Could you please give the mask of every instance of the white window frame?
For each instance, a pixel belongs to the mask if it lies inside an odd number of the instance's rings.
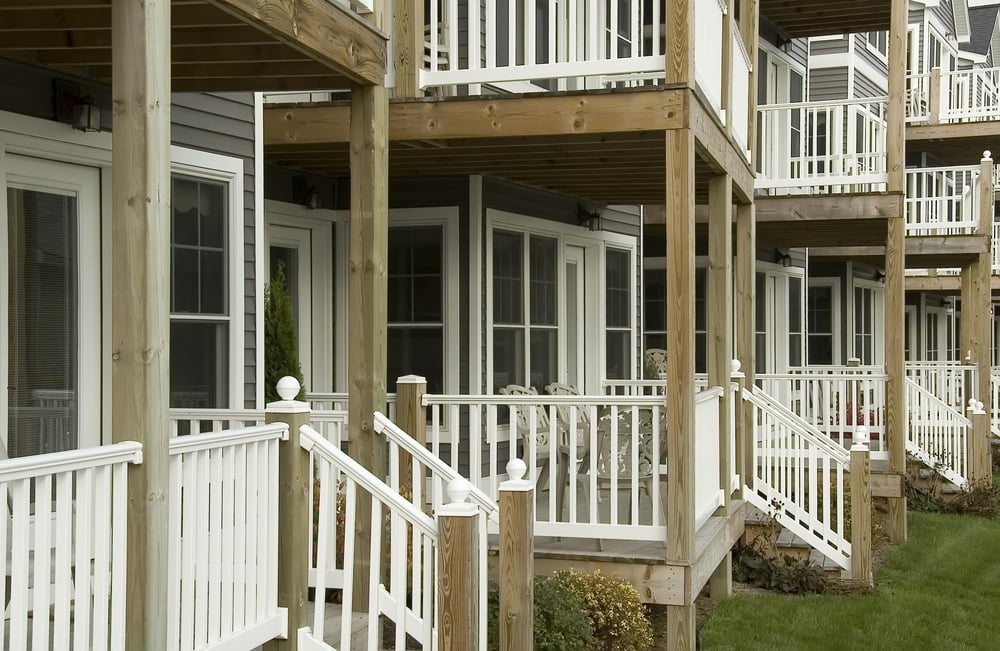
[[[485,211],[485,238],[483,244],[483,254],[486,258],[485,273],[483,278],[485,309],[483,352],[486,360],[484,377],[487,387],[492,386],[494,372],[493,353],[493,268],[492,251],[494,230],[507,230],[521,233],[528,237],[532,235],[555,238],[557,242],[557,304],[565,304],[565,247],[570,244],[584,249],[587,295],[603,297],[587,306],[597,314],[587,314],[585,333],[588,350],[592,356],[586,360],[585,387],[578,387],[582,393],[595,393],[601,391],[601,384],[606,374],[606,316],[604,296],[606,291],[606,270],[604,250],[606,246],[630,251],[634,276],[638,277],[637,241],[634,237],[606,231],[590,231],[584,228],[488,208]],[[637,359],[637,314],[636,303],[639,285],[637,281],[633,283],[632,298],[630,302],[630,321],[633,334],[630,338],[630,357]],[[558,363],[557,374],[562,375],[566,370],[565,350],[566,346],[565,333],[561,321],[557,330]],[[525,368],[530,367],[526,359]]]
[[[831,307],[832,345],[832,365],[838,365],[843,363],[841,344],[842,339],[841,332],[841,279],[837,277],[809,277],[807,287],[807,292],[816,287],[827,287],[831,289]],[[808,305],[806,305],[806,337],[808,342]],[[808,365],[808,344],[807,342],[805,360]]]
[[[878,365],[883,364],[885,359],[884,350],[885,287],[881,283],[852,277],[850,292],[850,313],[851,335],[848,342],[850,357],[861,358],[856,349],[856,338],[858,331],[857,316],[854,309],[855,301],[855,294],[857,289],[871,290],[872,326],[872,357],[871,364]]]
[[[86,133],[74,130],[69,125],[0,110],[0,174],[5,174],[4,158],[6,153],[20,154],[59,162],[80,164],[99,168],[101,172],[101,292],[104,297],[112,297],[112,255],[110,217],[112,213],[111,188],[111,132]],[[231,179],[239,188],[230,186],[230,212],[229,236],[238,240],[229,257],[231,284],[239,286],[229,287],[231,305],[230,345],[238,354],[230,354],[230,408],[242,408],[245,378],[242,349],[244,326],[243,299],[244,260],[243,159],[171,145],[171,173],[177,172],[195,176],[204,175],[222,180]],[[111,300],[102,300],[101,364],[101,443],[108,443],[111,439],[111,366],[107,357],[112,349],[111,322]],[[0,405],[6,406],[6,397]]]

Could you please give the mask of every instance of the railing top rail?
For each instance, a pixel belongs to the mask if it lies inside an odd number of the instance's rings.
[[[824,107],[846,106],[853,105],[887,104],[889,99],[888,96],[877,96],[875,97],[839,100],[779,103],[771,104],[763,104],[758,106],[758,111],[796,109],[808,109]]]
[[[114,444],[10,459],[0,461],[0,483],[20,480],[47,474],[56,474],[121,463],[142,464],[142,444],[132,441],[127,441]]]
[[[436,474],[449,479],[459,478],[460,474],[438,457],[429,451],[412,437],[400,428],[381,412],[376,411],[374,415],[374,427],[377,432],[381,433],[401,447],[408,453],[419,460]],[[498,510],[498,505],[485,492],[474,486],[470,486],[470,499],[489,514]]]
[[[661,395],[646,396],[642,395],[608,395],[604,394],[588,395],[552,395],[546,394],[516,395],[484,394],[474,395],[452,394],[424,394],[422,402],[422,406],[461,405],[481,405],[486,404],[526,406],[551,405],[583,405],[633,407],[665,406],[665,396]]]
[[[304,401],[325,401],[346,400],[349,396],[348,392],[307,392],[304,396]],[[386,396],[387,400],[392,400],[396,399],[396,393],[387,393]]]
[[[711,401],[722,396],[724,392],[723,386],[713,386],[695,394],[695,404]]]
[[[803,420],[794,413],[759,389],[748,387],[743,392],[744,398],[760,408],[768,410],[784,424],[794,429],[804,430],[811,443],[842,464],[848,464],[850,459],[849,451],[828,439],[819,429]]]
[[[962,370],[969,370],[973,371],[978,370],[978,366],[962,362],[954,361],[933,362],[933,361],[924,362],[920,361],[909,361],[905,363],[905,369],[939,369]]]
[[[275,423],[265,425],[212,432],[201,433],[171,438],[169,445],[169,454],[172,456],[216,448],[229,447],[259,441],[269,440],[279,438],[283,440],[288,440],[288,425],[284,423]]]
[[[980,170],[980,165],[975,164],[973,165],[947,166],[912,168],[905,168],[905,174],[910,175],[915,175],[935,173],[946,172],[963,172],[977,174]],[[930,197],[913,197],[918,199]]]
[[[263,409],[188,408],[170,408],[168,411],[168,418],[175,420],[248,420],[262,417],[264,413]]]
[[[436,540],[438,532],[436,522],[345,453],[325,439],[321,434],[307,424],[300,428],[300,444],[303,449],[314,453],[336,465],[355,482],[390,509],[400,512],[408,522],[418,528],[431,539]]]
[[[925,388],[911,378],[906,378],[906,386],[911,390],[919,394],[929,401],[934,403],[947,412],[953,413],[957,419],[964,425],[971,426],[971,421],[959,410],[950,405],[931,391]]]
[[[864,380],[887,381],[890,377],[880,369],[879,371],[845,372],[811,372],[807,371],[803,372],[778,374],[779,373],[758,374],[754,377],[759,380],[781,380],[792,379],[799,380],[807,378],[812,379],[835,380]]]
[[[963,70],[941,70],[940,74],[942,78],[946,77],[961,76],[985,75],[992,74],[1000,74],[1000,67],[996,67],[984,68],[974,68]]]

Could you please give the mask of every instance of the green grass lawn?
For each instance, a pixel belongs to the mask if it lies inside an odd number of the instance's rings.
[[[802,597],[744,593],[722,603],[704,625],[703,650],[743,650],[902,649],[914,651],[943,651],[1000,649],[1000,521],[961,516],[909,512],[909,542],[894,549],[875,574],[876,592],[866,595],[831,595]]]

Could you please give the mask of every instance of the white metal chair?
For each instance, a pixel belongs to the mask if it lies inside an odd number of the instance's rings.
[[[576,446],[567,445],[571,450],[574,446],[579,457],[578,467],[581,472],[588,467],[590,456],[590,435],[591,423],[589,411],[584,404],[576,405],[576,415],[573,419],[571,405],[565,404],[558,404],[556,408],[558,419],[558,428],[565,441],[569,443],[574,421],[576,425]],[[580,396],[579,392],[575,386],[562,383],[554,382],[545,386],[546,393],[555,396]]]

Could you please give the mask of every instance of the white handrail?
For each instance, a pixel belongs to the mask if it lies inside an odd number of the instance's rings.
[[[971,422],[966,416],[908,377],[906,385],[909,420],[906,445],[908,453],[939,472],[948,480],[960,486],[968,485],[967,443]]]
[[[170,439],[169,448],[169,455],[180,455],[223,447],[242,445],[252,442],[278,438],[282,440],[288,440],[288,426],[284,423],[273,423],[273,424],[198,434]]]
[[[55,474],[73,472],[101,465],[109,465],[120,463],[141,464],[143,459],[142,445],[132,440],[115,444],[21,457],[0,461],[0,482],[9,482],[36,477],[41,474]]]

